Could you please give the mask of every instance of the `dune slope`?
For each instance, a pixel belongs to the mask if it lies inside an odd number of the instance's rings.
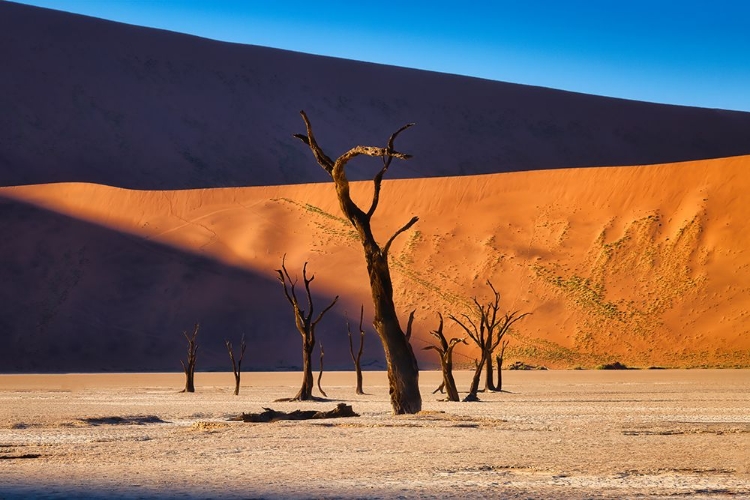
[[[269,185],[326,181],[324,172],[310,167],[309,153],[291,135],[304,129],[297,112],[304,108],[314,122],[321,145],[334,156],[357,144],[384,145],[390,133],[405,123],[414,122],[418,125],[400,138],[398,146],[416,156],[392,176],[414,178],[588,166],[649,164],[750,154],[750,113],[649,104],[415,70],[219,42],[163,31],[132,26],[6,2],[0,2],[0,129],[0,186],[61,182],[88,182],[137,189],[174,189]],[[371,174],[352,172],[353,177],[370,178]]]
[[[616,360],[635,366],[750,366],[750,334],[747,321],[750,310],[750,235],[746,229],[750,208],[743,198],[750,188],[750,156],[650,166],[570,169],[457,177],[386,181],[374,223],[377,237],[383,241],[415,214],[421,221],[395,242],[391,252],[397,304],[405,318],[412,308],[417,311],[415,348],[430,342],[429,330],[437,326],[437,313],[464,313],[472,295],[487,301],[489,278],[503,295],[503,309],[533,312],[513,330],[506,361],[520,360],[552,367],[589,367]],[[264,369],[299,364],[299,342],[274,272],[286,252],[289,269],[300,269],[305,260],[316,277],[313,290],[322,302],[337,294],[343,298],[323,329],[327,367],[349,368],[344,313],[354,317],[363,302],[370,317],[369,293],[360,245],[347,222],[341,218],[331,184],[165,191],[136,191],[84,183],[64,183],[0,188],[3,233],[9,237],[0,248],[0,261],[10,279],[2,282],[3,329],[13,341],[3,355],[3,367],[24,371],[57,368],[74,345],[59,341],[56,351],[39,353],[43,360],[22,357],[54,332],[65,332],[80,339],[95,339],[117,329],[149,331],[181,353],[178,335],[194,319],[203,321],[207,331],[219,327],[210,349],[221,352],[221,336],[244,333],[265,340],[253,364]],[[132,360],[149,348],[139,336],[119,345]],[[151,350],[149,369],[172,369],[177,361]],[[366,352],[371,364],[383,358],[371,331]],[[86,225],[87,231],[64,231],[53,216]],[[353,183],[355,199],[369,199],[370,182]],[[98,346],[80,369],[101,369],[96,358]],[[469,364],[474,351],[465,347],[456,358],[459,364]],[[207,365],[223,368],[225,362],[218,353]],[[419,350],[423,363],[434,365],[432,354]],[[107,315],[98,324],[91,321],[92,310]],[[118,257],[119,240],[128,242],[121,251],[133,258]],[[448,322],[447,335],[459,335],[460,330]],[[174,260],[189,262],[173,273]],[[118,304],[100,312],[100,304]],[[238,289],[235,280],[247,281]]]

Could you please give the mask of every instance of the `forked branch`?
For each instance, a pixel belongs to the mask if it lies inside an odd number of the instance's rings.
[[[310,148],[317,162],[330,174],[332,173],[334,164],[333,160],[324,153],[317,143],[313,134],[312,127],[306,114],[304,111],[300,111],[300,115],[301,115],[306,127],[307,136],[300,134],[293,135],[307,144]]]
[[[390,136],[387,147],[387,154],[383,158],[383,167],[376,175],[373,180],[374,187],[373,198],[370,208],[367,213],[367,216],[370,217],[374,214],[379,202],[380,193],[382,180],[389,167],[394,156],[390,153],[393,151],[395,138],[403,131],[414,125],[414,123],[410,123],[403,126]]]
[[[410,228],[420,219],[415,215],[410,221],[397,231],[393,234],[387,242],[382,251],[383,255],[387,255],[387,254],[392,243],[396,237]]]

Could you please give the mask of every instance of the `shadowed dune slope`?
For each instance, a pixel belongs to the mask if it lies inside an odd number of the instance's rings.
[[[0,1],[0,127],[0,186],[77,181],[140,189],[173,189],[292,184],[326,180],[323,170],[310,168],[309,152],[290,135],[304,130],[297,111],[304,108],[313,120],[322,146],[334,156],[357,144],[384,145],[390,133],[406,122],[418,124],[399,139],[398,147],[417,156],[392,174],[396,176],[416,178],[588,166],[649,164],[750,154],[750,113],[649,104],[408,69],[307,55],[259,47],[218,42],[170,32],[143,28]]]
[[[383,242],[413,215],[421,216],[417,225],[394,242],[391,257],[397,304],[404,320],[411,309],[417,309],[415,344],[422,362],[434,365],[433,353],[421,351],[437,321],[436,312],[461,314],[473,294],[487,301],[489,289],[483,283],[489,277],[502,294],[504,309],[534,312],[513,330],[507,358],[556,367],[589,367],[616,360],[635,366],[750,366],[750,253],[750,206],[745,199],[750,187],[750,156],[650,166],[571,169],[440,178],[385,181],[374,225],[377,237]],[[12,338],[17,350],[4,355],[15,369],[34,370],[57,366],[74,349],[87,349],[74,340],[113,334],[119,343],[139,343],[132,349],[152,349],[144,336],[126,337],[128,331],[147,332],[162,345],[182,347],[178,333],[199,318],[207,330],[222,330],[211,349],[221,350],[224,335],[234,338],[246,330],[264,341],[261,367],[299,364],[299,341],[273,272],[285,252],[290,270],[299,270],[305,260],[316,277],[313,289],[325,300],[342,295],[334,317],[324,320],[327,367],[349,368],[343,313],[354,316],[365,302],[369,324],[371,308],[361,247],[348,223],[341,218],[331,184],[165,191],[133,191],[81,182],[1,188],[2,230],[7,239],[0,247],[0,262],[4,265],[2,331]],[[30,346],[41,346],[53,331],[72,341],[58,342],[55,351],[33,351]],[[365,353],[372,361],[382,359],[381,349],[370,332]],[[371,192],[370,182],[352,184],[355,198],[365,203]],[[175,350],[151,355],[152,360],[164,354],[160,369],[175,368]],[[469,362],[472,350],[465,348],[456,358],[459,365]],[[96,355],[115,355],[106,345],[95,344]],[[445,333],[456,336],[461,332],[448,322]],[[92,320],[105,307],[107,321]]]
[[[243,333],[249,343],[243,366],[258,369],[296,369],[301,365],[300,340],[288,307],[273,276],[220,263],[211,256],[174,247],[9,199],[0,195],[0,229],[4,235],[15,234],[0,243],[0,329],[3,342],[0,351],[0,372],[181,371],[180,359],[186,360],[186,342],[181,331],[191,333],[194,322],[201,322],[198,338],[198,369],[203,370],[231,370],[231,364],[223,341],[230,340],[237,351]],[[348,353],[341,342],[337,328],[345,319],[334,310],[319,324],[318,333],[329,357],[345,360]],[[364,362],[381,367],[382,355],[365,356]],[[322,302],[332,300],[321,293],[314,295]],[[144,214],[154,208],[144,204]]]

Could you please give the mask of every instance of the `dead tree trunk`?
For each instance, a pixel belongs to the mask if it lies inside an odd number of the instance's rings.
[[[199,323],[195,323],[192,336],[187,335],[187,331],[183,331],[183,334],[188,343],[187,350],[187,363],[180,359],[186,378],[185,387],[182,392],[195,392],[194,377],[197,348],[196,338],[199,330]]]
[[[497,386],[496,384],[497,391],[502,391],[502,365],[504,357],[504,353],[506,348],[509,343],[508,339],[502,342],[500,353],[496,355],[497,373],[498,371],[497,382]]]
[[[391,236],[383,247],[379,246],[371,230],[371,219],[378,205],[382,180],[390,165],[393,158],[408,159],[412,156],[393,150],[395,137],[413,124],[406,125],[391,135],[386,148],[356,146],[340,156],[335,161],[328,157],[318,145],[306,114],[302,110],[301,115],[305,123],[307,135],[299,134],[294,135],[309,146],[316,160],[333,179],[341,210],[356,230],[363,246],[374,307],[373,325],[380,338],[384,348],[388,374],[392,407],[395,414],[416,413],[421,409],[421,397],[418,384],[419,369],[410,341],[412,314],[406,333],[401,329],[393,299],[393,290],[388,261],[388,250],[396,237],[413,226],[419,219],[414,217]],[[366,212],[356,205],[351,198],[345,167],[350,160],[361,155],[383,158],[383,166],[374,178],[373,198]]]
[[[447,401],[459,401],[458,391],[456,385],[452,372],[452,355],[454,347],[459,343],[465,342],[465,338],[454,338],[449,341],[444,337],[443,330],[444,323],[442,315],[438,312],[439,320],[439,326],[437,330],[430,333],[438,339],[440,346],[431,345],[424,347],[425,350],[432,349],[436,351],[439,355],[443,377],[443,386],[447,394]]]
[[[484,390],[487,391],[498,391],[498,390],[495,384],[494,375],[493,356],[491,352],[486,356],[485,367],[485,385]]]
[[[236,362],[232,345],[229,340],[225,340],[225,342],[232,365],[235,382],[234,396],[239,395],[241,372],[241,365],[244,355],[246,348],[246,344],[244,334],[241,339],[240,353],[239,357]]]
[[[323,317],[337,302],[338,296],[313,320],[314,308],[309,284],[314,280],[314,275],[308,279],[306,272],[307,261],[303,267],[303,281],[307,299],[307,312],[300,307],[295,288],[297,280],[292,280],[285,266],[285,254],[282,259],[281,269],[277,270],[278,280],[282,283],[285,296],[293,308],[296,326],[302,338],[303,378],[302,386],[296,396],[291,400],[312,400],[313,380],[311,357],[315,344],[315,328]]]
[[[363,352],[365,333],[363,329],[363,317],[364,305],[362,305],[361,310],[359,326],[360,336],[359,349],[356,355],[355,355],[354,351],[351,331],[349,322],[347,319],[347,329],[349,342],[350,352],[354,365],[356,373],[356,394],[360,395],[364,395],[363,386],[363,378],[361,366],[361,359]]]
[[[463,401],[466,402],[472,402],[479,401],[477,394],[479,389],[479,385],[481,377],[482,368],[485,361],[483,356],[481,360],[475,360],[475,371],[470,387],[469,392]]]
[[[324,366],[324,351],[323,346],[321,341],[320,346],[320,357],[319,372],[317,380],[317,384],[319,392],[324,396],[322,397],[327,397],[327,395],[324,391],[321,386],[321,382]]]
[[[493,300],[484,305],[480,304],[476,297],[473,298],[473,318],[466,314],[462,314],[462,321],[451,314],[449,317],[466,331],[469,336],[481,351],[481,360],[475,376],[479,377],[483,366],[486,367],[485,378],[485,390],[492,391],[500,390],[495,385],[493,371],[493,354],[505,335],[513,324],[531,313],[519,314],[518,310],[511,313],[499,314],[500,295],[488,279],[487,283],[493,292]]]

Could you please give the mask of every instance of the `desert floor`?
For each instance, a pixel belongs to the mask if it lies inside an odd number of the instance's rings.
[[[296,403],[272,402],[277,398],[293,396],[301,379],[300,373],[244,373],[240,396],[232,396],[232,373],[197,373],[195,394],[180,394],[183,374],[0,375],[0,498],[118,497],[123,498],[374,498],[492,497],[497,498],[750,498],[750,370],[646,370],[642,371],[561,371],[503,372],[506,393],[483,394],[481,403],[446,403],[431,393],[441,379],[438,372],[421,373],[424,412],[411,416],[392,416],[384,372],[365,372],[365,397],[353,394],[354,373],[323,373],[323,386],[331,401]],[[359,418],[256,424],[227,421],[230,417],[271,407],[278,410],[332,409],[340,400],[352,404]],[[148,423],[149,418],[133,418],[130,423],[89,423],[87,417],[158,417],[164,423]],[[467,388],[471,374],[458,372],[458,387]]]

